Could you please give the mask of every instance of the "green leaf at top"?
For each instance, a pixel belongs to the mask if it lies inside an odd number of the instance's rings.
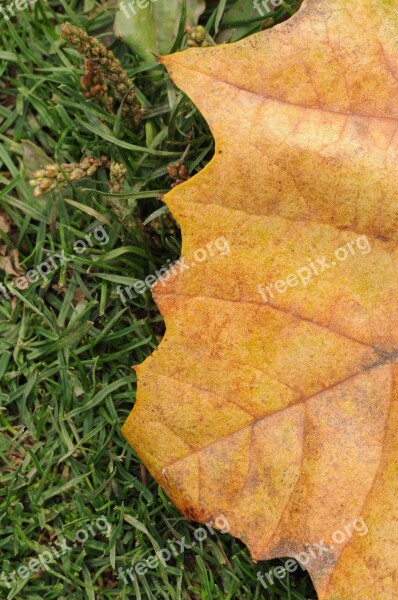
[[[183,7],[183,0],[167,0],[167,3],[161,0],[120,0],[119,9],[116,15],[114,27],[115,34],[124,41],[145,60],[153,60],[153,55],[168,54],[172,48],[178,30]],[[205,9],[205,0],[186,0],[187,24],[194,26],[198,23],[198,19]]]

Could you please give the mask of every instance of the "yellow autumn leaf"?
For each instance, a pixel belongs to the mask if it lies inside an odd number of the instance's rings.
[[[398,0],[308,0],[290,21],[238,43],[206,49],[193,49],[161,59],[177,85],[189,95],[208,121],[216,141],[215,157],[203,171],[168,194],[164,200],[183,229],[183,266],[155,286],[155,296],[168,328],[159,349],[137,369],[139,385],[136,405],[123,431],[155,478],[186,516],[204,522],[225,514],[234,535],[244,540],[255,560],[312,554],[307,566],[321,600],[365,599],[384,600],[398,599],[398,386],[398,283],[397,279],[398,201],[397,169],[398,139]],[[309,552],[321,544],[329,550]]]

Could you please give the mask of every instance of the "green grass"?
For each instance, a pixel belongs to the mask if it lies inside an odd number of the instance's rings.
[[[115,288],[141,280],[180,255],[179,229],[164,210],[159,196],[171,187],[166,167],[189,147],[186,163],[192,174],[199,172],[212,156],[214,142],[204,120],[189,100],[176,90],[157,62],[142,64],[132,51],[111,36],[114,10],[92,2],[38,2],[30,10],[21,11],[11,22],[0,18],[0,213],[8,213],[13,225],[8,234],[1,234],[0,246],[17,250],[24,270],[36,268],[52,253],[63,251],[74,258],[9,301],[0,296],[0,572],[6,576],[38,556],[58,540],[66,538],[72,549],[51,564],[9,587],[0,580],[0,597],[32,600],[129,598],[170,599],[303,599],[316,597],[307,575],[276,581],[266,594],[257,580],[257,570],[266,573],[282,561],[255,565],[243,544],[227,535],[217,534],[126,586],[116,571],[148,557],[177,538],[191,544],[196,525],[181,516],[143,467],[121,435],[120,428],[130,411],[135,397],[135,376],[130,366],[140,363],[157,347],[165,329],[149,292],[122,303]],[[148,110],[142,128],[136,129],[82,98],[79,83],[83,61],[60,41],[60,26],[66,19],[99,37],[121,59],[129,74],[135,76],[140,99]],[[128,218],[120,224],[107,198],[107,174],[100,170],[95,177],[35,200],[28,182],[32,171],[52,159],[58,162],[78,162],[88,151],[96,156],[104,154],[126,166],[128,173]],[[106,245],[97,243],[80,256],[73,252],[73,244],[103,225],[110,240]],[[211,3],[203,19],[212,35],[226,2]],[[240,37],[261,28],[258,20],[239,21]],[[90,528],[94,528],[87,540],[73,547],[78,530]],[[93,526],[99,517],[105,517],[111,526],[110,531]],[[13,277],[0,271],[0,280],[10,283]]]

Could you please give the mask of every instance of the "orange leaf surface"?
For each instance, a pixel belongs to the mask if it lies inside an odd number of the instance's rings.
[[[398,0],[308,0],[290,21],[238,43],[206,49],[193,49],[161,59],[178,86],[189,95],[207,119],[216,140],[215,158],[202,172],[167,195],[165,201],[182,227],[185,268],[155,286],[155,296],[168,328],[159,349],[137,369],[139,385],[136,405],[124,427],[124,434],[162,487],[186,516],[203,522],[225,514],[234,535],[244,540],[255,560],[297,555],[322,542],[331,547],[320,555],[314,552],[307,566],[321,600],[363,599],[388,600],[398,598],[398,368],[398,248]],[[216,251],[192,268],[198,250],[223,237],[231,247],[228,254]],[[349,527],[360,518],[366,524],[367,536]]]

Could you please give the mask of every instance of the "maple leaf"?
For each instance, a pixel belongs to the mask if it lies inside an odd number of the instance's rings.
[[[223,235],[232,249],[228,255],[215,254],[211,258],[156,285],[155,297],[166,322],[167,332],[157,351],[137,369],[139,388],[135,407],[123,431],[157,481],[186,516],[202,522],[226,515],[234,535],[244,540],[255,560],[296,555],[321,542],[330,546],[329,552],[315,553],[307,566],[321,600],[398,598],[398,436],[398,295],[397,275],[398,207],[397,166],[398,151],[398,0],[311,0],[288,22],[235,44],[174,54],[161,59],[176,83],[191,97],[207,119],[216,140],[215,157],[203,171],[168,194],[165,200],[182,228],[185,263],[191,265],[195,251]],[[367,525],[368,535],[357,535],[350,525],[360,519]]]

